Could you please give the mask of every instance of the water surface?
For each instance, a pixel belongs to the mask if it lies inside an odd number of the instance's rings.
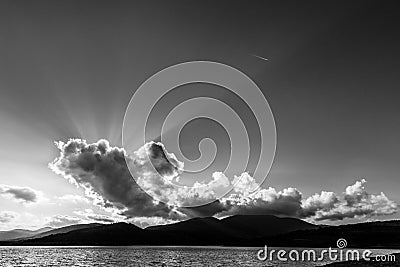
[[[62,266],[76,266],[80,267],[109,266],[121,267],[136,266],[144,267],[151,266],[237,266],[302,266],[307,267],[323,265],[330,262],[328,259],[321,262],[299,262],[259,261],[257,258],[257,251],[261,248],[223,247],[134,247],[0,247],[0,266],[27,267]],[[389,250],[371,250],[376,254],[387,254],[399,251]],[[291,248],[283,248],[288,251]],[[319,251],[322,249],[315,249]]]

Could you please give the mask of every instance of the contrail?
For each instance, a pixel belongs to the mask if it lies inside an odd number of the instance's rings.
[[[253,54],[250,55],[253,56],[265,61],[269,61],[269,59],[263,57]]]

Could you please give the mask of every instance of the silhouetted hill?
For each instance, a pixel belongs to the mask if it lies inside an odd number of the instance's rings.
[[[292,218],[280,218],[275,216],[267,215],[236,215],[238,216],[233,216],[222,219],[221,222],[225,227],[239,232],[245,233],[250,236],[261,236],[263,237],[272,236],[298,230],[313,229],[319,228],[318,226],[298,219]]]
[[[45,227],[37,230],[36,230],[16,229],[8,231],[0,231],[0,241],[12,240],[21,238],[25,238],[37,235],[38,234],[46,232],[55,229],[50,227]]]
[[[251,240],[257,237],[262,237],[275,235],[297,230],[312,229],[319,228],[317,226],[295,218],[281,218],[269,215],[237,215],[235,216],[227,217],[220,220],[212,217],[202,218],[196,218],[185,221],[167,225],[153,226],[146,228],[147,230],[179,233],[187,235],[195,235],[200,234],[202,235],[206,232],[211,235],[216,236],[223,234],[237,238],[242,238]]]

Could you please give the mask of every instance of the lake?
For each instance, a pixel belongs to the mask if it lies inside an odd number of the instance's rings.
[[[134,266],[169,266],[258,266],[302,266],[306,267],[323,265],[331,261],[326,260],[317,262],[301,262],[261,261],[257,259],[257,253],[260,248],[224,247],[138,247],[133,247],[0,247],[0,266],[9,267],[32,267],[55,266],[83,266],[87,267],[96,266],[119,266],[123,267]],[[386,254],[397,252],[399,250],[372,250],[375,255]],[[287,252],[292,248],[284,248]],[[316,249],[317,252],[322,249]]]

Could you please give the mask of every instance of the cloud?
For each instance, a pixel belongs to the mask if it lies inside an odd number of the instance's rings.
[[[87,222],[91,222],[108,223],[112,223],[116,222],[123,221],[125,217],[123,216],[113,215],[111,216],[103,214],[99,214],[95,213],[92,209],[86,209],[83,211],[74,211],[74,215],[75,214],[84,218]]]
[[[70,194],[67,194],[57,198],[57,200],[61,201],[61,202],[77,204],[88,204],[89,202],[89,200],[83,196]]]
[[[0,194],[3,195],[10,197],[18,201],[25,203],[33,203],[38,201],[41,195],[41,192],[40,192],[28,187],[23,187],[4,185],[0,185]]]
[[[348,218],[369,218],[374,216],[389,215],[393,214],[397,212],[397,204],[386,197],[383,192],[377,195],[369,194],[365,188],[366,180],[362,179],[347,187],[342,197],[338,196],[333,192],[322,191],[307,198],[303,198],[302,193],[295,188],[288,188],[278,192],[274,188],[260,189],[254,193],[248,195],[247,191],[243,191],[241,185],[237,191],[240,194],[233,194],[219,201],[221,211],[215,215],[222,216],[238,214],[268,214],[282,216],[287,216],[318,221],[328,220],[333,221],[342,220]],[[252,179],[248,178],[246,183]]]
[[[46,218],[47,223],[45,224],[48,226],[53,227],[57,227],[55,228],[61,227],[78,224],[83,223],[85,222],[80,218],[72,216],[64,215],[56,215],[51,217]]]
[[[89,220],[91,220],[102,223],[112,223],[117,222],[114,219],[108,216],[104,215],[95,214],[93,215],[88,215],[87,218]]]
[[[345,188],[345,192],[340,196],[333,192],[322,191],[305,198],[298,189],[290,187],[279,191],[272,187],[262,188],[249,173],[243,173],[230,180],[222,172],[215,172],[209,183],[196,182],[193,187],[182,186],[177,188],[171,185],[172,180],[177,181],[182,173],[184,168],[183,164],[177,160],[174,154],[167,152],[164,146],[160,143],[151,142],[146,144],[131,155],[127,155],[123,149],[111,146],[105,139],[92,144],[80,139],[72,139],[67,142],[56,142],[57,146],[60,150],[60,155],[54,162],[49,165],[52,170],[76,185],[85,189],[86,196],[104,209],[111,211],[118,216],[122,216],[140,225],[151,225],[155,223],[163,223],[185,219],[198,216],[214,216],[219,217],[238,214],[266,214],[295,217],[317,221],[329,220],[333,221],[348,218],[369,218],[373,216],[388,215],[397,212],[397,204],[385,196],[384,192],[377,195],[368,193],[365,189],[366,181],[363,179]],[[232,193],[223,198],[217,200],[215,192],[220,188],[233,188]],[[189,205],[195,206],[207,200],[209,204],[197,207],[183,208]],[[142,188],[156,196],[157,200],[150,197]],[[110,218],[100,217],[96,219],[110,220]],[[128,171],[128,163],[133,174]]]
[[[339,202],[339,200],[336,194],[332,192],[329,192],[323,191],[320,193],[316,193],[313,195],[302,201],[302,216],[305,217],[315,216],[318,211],[319,215],[322,212],[327,212],[331,210],[335,207],[335,204]]]
[[[235,175],[233,180],[232,183],[234,186],[234,192],[239,193],[244,196],[247,196],[254,192],[255,190],[259,188],[259,185],[254,178],[249,175],[249,173],[245,172],[238,176]]]
[[[174,154],[167,152],[163,144],[153,142],[149,142],[129,156],[127,157],[131,172],[135,178],[137,183],[144,191],[149,193],[159,201],[164,203],[168,203],[174,206],[195,206],[216,200],[215,191],[220,187],[227,187],[231,185],[227,177],[220,172],[215,172],[212,176],[211,182],[207,183],[195,182],[192,187],[181,185],[177,187],[171,183],[173,180],[178,182],[183,170],[183,163],[178,161]]]
[[[151,173],[146,177],[149,179],[153,178],[151,184],[155,185],[158,183],[162,186],[161,182],[151,175],[156,176],[151,170],[151,163],[145,160],[144,153],[149,152],[157,167],[165,174],[171,175],[180,169],[174,165],[169,165],[156,156],[161,156],[165,161],[166,155],[162,155],[156,144],[151,144],[136,153],[139,156],[133,157],[128,157],[123,149],[115,147],[111,147],[105,139],[89,145],[85,140],[77,139],[71,139],[67,143],[57,142],[56,144],[60,151],[60,156],[53,162],[49,166],[54,172],[61,175],[77,186],[84,188],[86,196],[92,199],[94,203],[108,209],[116,210],[120,213],[130,217],[150,217],[154,216],[158,217],[179,219],[183,216],[172,207],[161,202],[153,200],[150,196],[141,189],[132,177],[127,167],[125,156],[130,163],[135,165],[139,174]]]
[[[380,194],[376,195],[371,194],[366,191],[365,186],[367,182],[364,178],[361,180],[356,182],[352,185],[347,186],[344,193],[343,199],[334,201],[332,195],[330,203],[326,202],[328,206],[324,208],[317,209],[314,216],[315,220],[329,220],[333,221],[338,220],[342,220],[346,218],[353,218],[364,217],[369,218],[373,216],[390,215],[397,212],[397,204],[391,200],[382,192]]]
[[[237,193],[221,199],[220,201],[223,211],[216,215],[221,216],[240,214],[265,214],[281,216],[288,216],[297,217],[302,208],[301,205],[302,194],[296,188],[288,188],[281,191],[276,191],[276,189],[270,187],[267,189],[261,189],[249,195],[246,192],[242,194],[241,190]]]
[[[0,223],[4,224],[7,223],[11,222],[12,221],[19,216],[18,215],[18,214],[14,212],[10,211],[1,211],[0,214]]]
[[[368,193],[365,190],[365,184],[367,183],[365,179],[363,179],[359,181],[354,182],[356,183],[347,187],[346,186],[345,193],[345,197],[344,197],[346,201],[348,206],[352,206],[358,203],[363,199],[368,197]]]
[[[128,220],[128,222],[132,223],[142,228],[145,228],[151,226],[157,225],[161,225],[168,224],[176,222],[177,221],[169,219],[158,217],[133,217]]]

